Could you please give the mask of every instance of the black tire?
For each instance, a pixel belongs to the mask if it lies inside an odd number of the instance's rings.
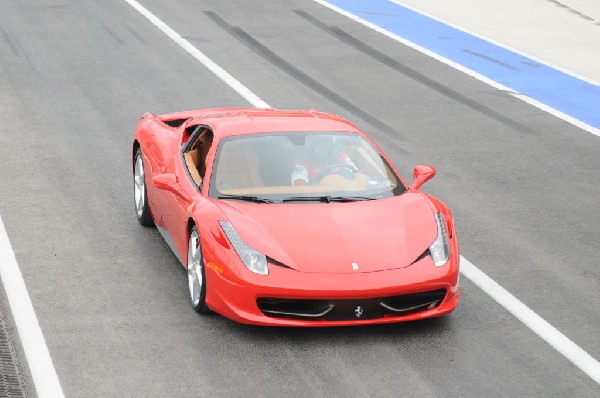
[[[134,206],[139,223],[144,226],[154,226],[154,221],[150,209],[148,201],[143,158],[141,149],[138,147],[135,153],[134,160],[134,176],[133,180],[134,186]],[[139,174],[141,166],[141,178]],[[139,203],[140,197],[143,203]],[[138,192],[140,196],[138,199]]]
[[[203,314],[207,314],[211,312],[205,300],[206,298],[206,281],[203,257],[202,252],[199,234],[196,226],[193,226],[190,232],[190,236],[188,242],[188,256],[187,260],[188,288],[189,296],[192,307],[196,313]],[[200,281],[200,285],[192,285],[199,281]]]

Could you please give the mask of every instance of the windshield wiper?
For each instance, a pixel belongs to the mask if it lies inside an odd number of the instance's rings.
[[[374,198],[367,197],[361,196],[329,196],[325,195],[323,196],[301,196],[284,198],[281,202],[303,201],[324,202],[324,203],[337,202],[349,202],[370,200],[374,200]]]
[[[362,196],[330,196],[328,198],[330,202],[349,202],[360,201],[375,200],[375,198]]]
[[[245,201],[257,203],[275,203],[274,201],[269,199],[256,196],[248,195],[221,195],[216,198],[221,199],[228,199]]]

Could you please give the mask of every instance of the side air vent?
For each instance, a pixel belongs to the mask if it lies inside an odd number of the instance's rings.
[[[187,120],[187,118],[185,119],[179,119],[167,120],[163,120],[163,122],[171,127],[178,127],[182,125]]]
[[[421,260],[430,255],[430,253],[429,248],[423,252],[417,259],[413,261],[413,264]]]
[[[267,262],[270,264],[281,267],[289,269],[295,269],[291,267],[270,257],[267,257]]]

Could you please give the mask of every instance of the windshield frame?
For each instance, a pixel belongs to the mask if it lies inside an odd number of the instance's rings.
[[[314,191],[287,193],[247,193],[237,195],[239,196],[255,196],[265,200],[265,202],[253,202],[256,203],[282,203],[286,204],[293,203],[342,203],[353,202],[353,200],[343,201],[335,200],[331,201],[325,200],[302,200],[298,201],[290,200],[284,201],[284,199],[301,196],[312,197],[332,197],[337,198],[346,196],[350,198],[360,196],[368,196],[368,199],[377,200],[399,196],[409,190],[401,176],[382,151],[373,140],[365,134],[359,131],[275,131],[273,132],[264,132],[248,134],[239,134],[222,137],[217,143],[212,161],[209,185],[208,190],[208,197],[220,200],[241,200],[243,199],[221,198],[229,194],[218,190],[216,181],[217,171],[216,169],[222,154],[223,144],[235,140],[247,140],[254,139],[258,136],[275,136],[280,135],[284,136],[296,134],[301,135],[325,135],[356,136],[368,144],[381,161],[385,167],[393,176],[396,180],[396,185],[393,189],[383,192],[377,192],[373,197],[369,196],[363,191],[352,191],[338,190],[314,192]]]

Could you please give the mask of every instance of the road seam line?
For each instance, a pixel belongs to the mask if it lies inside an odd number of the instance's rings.
[[[44,338],[23,278],[1,217],[0,218],[0,275],[24,353],[34,382],[37,395],[41,398],[63,398],[64,394],[57,375]]]
[[[440,55],[417,44],[393,33],[375,24],[365,20],[324,0],[311,0],[329,9],[347,17],[383,35],[439,61],[476,79],[493,87],[506,92],[516,98],[565,121],[594,135],[600,137],[600,129],[590,125],[565,113],[551,107],[524,94],[514,93],[514,90],[497,82],[462,65]]]
[[[461,273],[524,324],[600,385],[600,363],[566,336],[559,331],[465,258],[461,255],[460,260]],[[271,108],[268,104],[245,86],[163,22],[148,10],[135,0],[122,0],[125,1],[189,53],[197,59],[204,65],[210,64],[213,68],[208,68],[250,103],[255,106]],[[319,0],[312,0],[321,3],[326,3]],[[214,70],[220,71],[218,75]],[[194,54],[200,55],[197,58]]]

